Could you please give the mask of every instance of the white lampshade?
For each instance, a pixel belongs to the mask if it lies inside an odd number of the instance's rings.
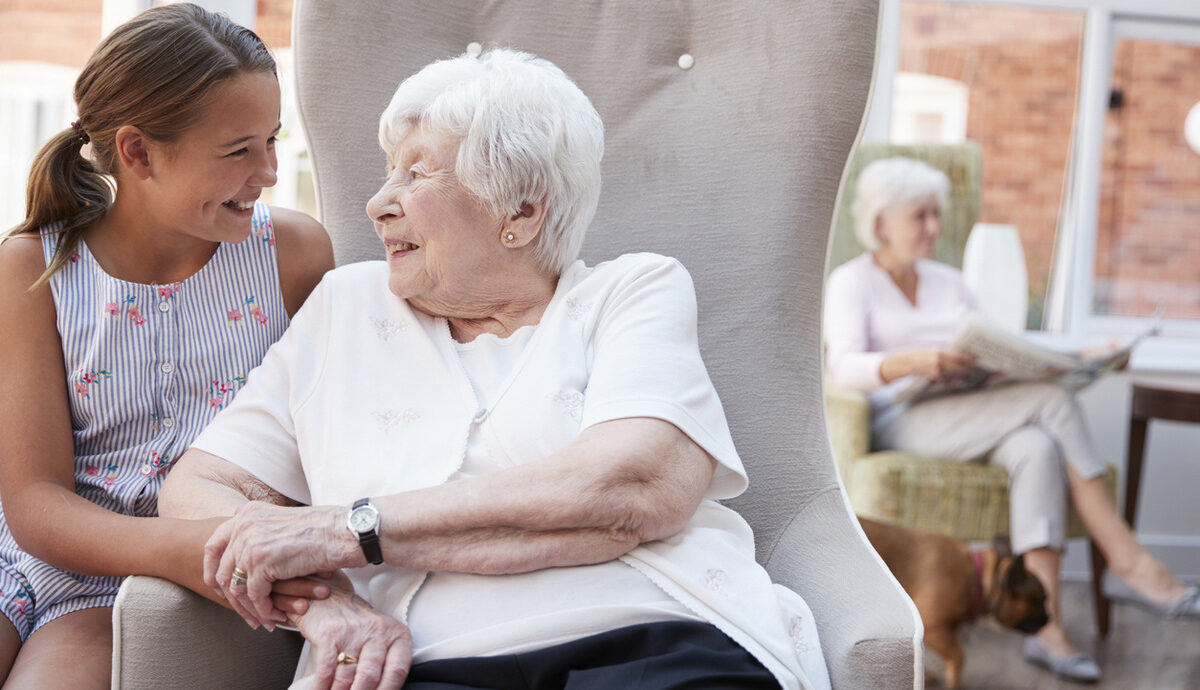
[[[964,278],[983,315],[998,326],[1014,332],[1022,332],[1026,327],[1028,304],[1028,279],[1022,245],[1016,227],[1002,224],[977,223],[972,229],[966,243],[963,264]]]

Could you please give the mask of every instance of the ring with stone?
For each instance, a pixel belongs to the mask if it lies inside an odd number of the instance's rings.
[[[342,665],[349,664],[354,664],[358,662],[358,657],[348,654],[344,652],[339,652],[336,659],[337,663]]]
[[[248,574],[242,569],[238,567],[235,567],[232,573],[231,582],[232,585],[238,585],[243,586],[247,584],[248,580]]]

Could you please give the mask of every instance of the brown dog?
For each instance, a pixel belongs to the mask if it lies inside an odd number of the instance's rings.
[[[1027,634],[1040,630],[1048,620],[1043,586],[1037,578],[1025,569],[1022,556],[1012,557],[1006,537],[998,537],[993,547],[974,553],[962,542],[937,534],[877,522],[859,517],[860,522],[869,540],[917,607],[925,628],[924,642],[943,659],[945,666],[945,683],[948,688],[959,688],[965,654],[956,634],[960,626],[983,615],[989,615],[1002,625]]]

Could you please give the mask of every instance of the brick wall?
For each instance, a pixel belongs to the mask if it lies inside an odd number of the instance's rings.
[[[0,61],[38,61],[78,68],[82,67],[101,38],[101,20],[103,0],[0,0]],[[291,44],[291,16],[293,0],[258,0],[257,32],[272,49],[288,48]]]
[[[1101,210],[1097,232],[1096,301],[1101,313],[1149,316],[1161,301],[1166,317],[1200,319],[1200,156],[1183,140],[1183,123],[1191,107],[1200,99],[1200,47],[1124,40],[1118,44],[1114,59],[1113,87],[1123,95],[1123,106],[1110,110],[1106,126]]]
[[[73,67],[82,67],[100,39],[102,0],[0,0],[0,61],[38,61]]]

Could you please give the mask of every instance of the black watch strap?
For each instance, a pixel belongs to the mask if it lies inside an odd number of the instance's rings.
[[[366,558],[369,563],[377,565],[383,563],[383,556],[380,541],[377,532],[359,533],[359,543]]]
[[[383,563],[383,556],[377,528],[367,532],[357,532],[360,546],[368,563],[376,565]],[[352,510],[361,507],[370,503],[369,498],[362,498],[353,503]]]

